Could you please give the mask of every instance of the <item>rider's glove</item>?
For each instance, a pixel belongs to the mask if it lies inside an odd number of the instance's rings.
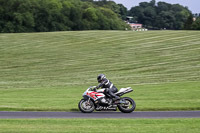
[[[96,92],[97,90],[96,86],[93,90],[94,91]]]

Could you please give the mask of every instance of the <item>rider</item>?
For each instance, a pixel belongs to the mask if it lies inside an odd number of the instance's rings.
[[[110,96],[114,98],[114,102],[115,101],[120,99],[120,97],[114,94],[118,91],[117,89],[113,84],[113,83],[108,80],[104,74],[100,74],[97,76],[97,80],[99,84],[94,90],[99,89],[101,86],[101,88],[105,88],[105,92],[109,94]]]

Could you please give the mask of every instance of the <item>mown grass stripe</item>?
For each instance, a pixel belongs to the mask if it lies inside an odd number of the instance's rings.
[[[140,32],[112,31],[75,31],[73,32],[30,33],[16,34],[0,34],[0,107],[14,107],[19,110],[25,109],[40,110],[66,110],[77,109],[77,104],[82,96],[82,94],[87,87],[93,85],[97,85],[96,76],[100,73],[104,73],[118,88],[123,87],[133,87],[135,91],[127,95],[135,99],[139,110],[157,109],[164,110],[172,110],[176,108],[182,110],[197,109],[200,101],[199,100],[200,62],[200,46],[199,31],[156,31]]]

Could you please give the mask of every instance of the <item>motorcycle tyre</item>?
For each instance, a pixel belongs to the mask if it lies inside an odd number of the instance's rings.
[[[130,113],[134,111],[136,107],[136,103],[135,102],[132,98],[126,97],[122,98],[124,100],[129,100],[127,101],[131,102],[132,106],[133,107],[129,109],[125,109],[122,107],[120,106],[122,105],[118,104],[118,108],[121,112],[126,113]]]
[[[83,102],[88,100],[82,99],[81,99],[78,105],[80,111],[84,113],[92,113],[94,111],[95,107],[94,103],[90,100],[90,104],[92,104],[91,107],[92,105],[92,109],[88,110],[86,110],[82,109],[81,104]]]

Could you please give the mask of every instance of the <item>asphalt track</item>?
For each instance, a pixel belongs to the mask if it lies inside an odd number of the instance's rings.
[[[200,118],[200,111],[138,111],[130,113],[112,112],[96,112],[90,113],[72,112],[14,112],[0,111],[0,119],[12,119],[21,118],[25,119],[44,118],[132,118],[130,119],[139,118]]]

